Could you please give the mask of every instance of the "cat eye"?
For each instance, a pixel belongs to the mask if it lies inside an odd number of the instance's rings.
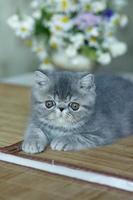
[[[55,107],[55,102],[52,100],[48,100],[46,101],[45,102],[45,106],[49,109],[53,107],[54,105]]]
[[[79,109],[80,105],[79,104],[75,102],[71,102],[69,105],[73,111],[77,111]]]

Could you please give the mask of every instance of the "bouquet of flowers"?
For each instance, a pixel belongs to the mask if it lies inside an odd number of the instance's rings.
[[[24,40],[27,45],[36,53],[40,61],[41,68],[53,68],[54,65],[65,66],[70,68],[73,67],[78,68],[79,64],[81,70],[86,66],[90,67],[94,64],[106,65],[110,63],[112,58],[119,56],[125,53],[127,49],[127,47],[125,43],[118,40],[116,35],[118,28],[122,28],[127,25],[128,19],[126,15],[122,12],[124,7],[126,4],[126,0],[33,0],[30,5],[32,11],[30,15],[23,14],[19,12],[8,19],[8,23],[15,32],[16,36],[17,36]]]

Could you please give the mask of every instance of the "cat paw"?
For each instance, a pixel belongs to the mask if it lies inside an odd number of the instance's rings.
[[[43,152],[46,147],[48,143],[47,141],[47,137],[45,136],[43,132],[39,131],[38,131],[36,135],[32,135],[24,139],[23,143],[22,144],[22,150],[27,153],[33,154]]]
[[[74,145],[69,138],[64,136],[65,137],[60,137],[53,140],[50,145],[52,149],[53,150],[62,151],[60,150],[67,151],[74,150]]]

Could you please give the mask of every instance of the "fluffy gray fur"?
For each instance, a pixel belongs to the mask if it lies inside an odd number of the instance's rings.
[[[119,138],[127,136],[133,133],[133,84],[127,80],[113,75],[95,75],[78,72],[57,72],[39,71],[36,72],[36,80],[32,92],[32,102],[31,115],[22,146],[23,151],[30,153],[35,153],[42,152],[49,144],[53,150],[62,150],[66,151],[73,150],[77,150],[110,144]],[[69,106],[71,102],[77,102],[79,105],[79,110],[73,111]],[[48,109],[44,103],[48,100],[53,100],[55,103],[54,107]],[[64,108],[61,112],[60,108]]]

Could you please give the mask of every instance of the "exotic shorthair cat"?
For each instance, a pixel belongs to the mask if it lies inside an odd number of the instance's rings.
[[[133,133],[133,84],[129,81],[113,75],[94,75],[82,72],[49,71],[38,70],[36,73],[36,80],[32,92],[32,101],[31,114],[22,146],[22,150],[28,153],[35,153],[42,152],[49,144],[53,150],[63,151],[77,150],[110,144],[119,138],[127,136]]]

